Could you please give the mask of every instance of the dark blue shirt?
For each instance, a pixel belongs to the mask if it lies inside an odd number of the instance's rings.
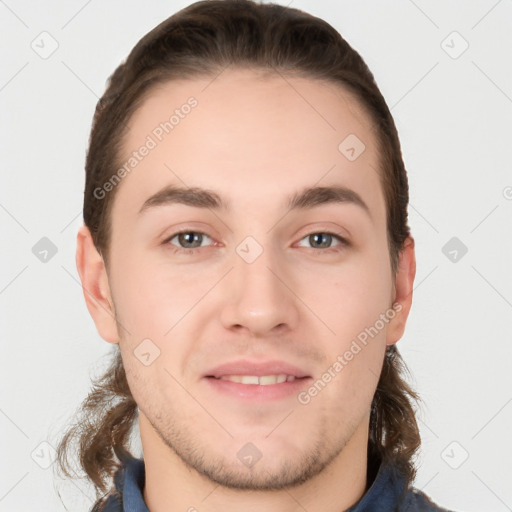
[[[426,494],[410,486],[406,490],[406,480],[391,464],[381,464],[374,480],[370,487],[357,503],[344,512],[451,512],[446,509],[440,507],[433,503]],[[145,467],[142,459],[131,458],[126,460],[124,464],[116,473],[114,478],[115,490],[104,499],[96,503],[92,512],[149,512],[143,498],[143,492],[145,481]]]

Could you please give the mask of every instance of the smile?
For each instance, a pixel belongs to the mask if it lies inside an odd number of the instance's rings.
[[[267,375],[263,376],[245,375],[225,375],[218,378],[221,380],[227,380],[232,382],[244,384],[249,385],[269,385],[280,384],[286,382],[291,382],[295,380],[295,376],[291,375],[281,374],[276,375]]]

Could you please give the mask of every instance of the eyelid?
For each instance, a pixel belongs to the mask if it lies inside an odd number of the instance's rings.
[[[318,233],[330,234],[344,239],[348,242],[351,236],[350,232],[346,229],[336,224],[330,223],[325,224],[319,223],[313,223],[313,225],[309,224],[300,231],[305,233],[302,235],[301,239],[305,236]]]

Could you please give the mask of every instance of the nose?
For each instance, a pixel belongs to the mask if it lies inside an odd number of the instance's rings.
[[[233,255],[233,267],[225,284],[226,288],[221,317],[222,324],[226,329],[247,330],[247,334],[254,336],[262,336],[270,334],[284,333],[296,328],[299,318],[299,306],[300,300],[294,292],[294,279],[281,256],[268,245],[263,247],[253,241],[238,248]]]

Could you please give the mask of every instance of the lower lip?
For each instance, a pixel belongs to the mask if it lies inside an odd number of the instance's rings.
[[[309,384],[311,377],[296,379],[294,381],[275,384],[263,385],[245,384],[234,382],[224,379],[219,379],[212,377],[206,377],[205,379],[209,386],[217,392],[236,398],[250,400],[263,401],[283,399],[292,395],[298,395],[302,388]]]

